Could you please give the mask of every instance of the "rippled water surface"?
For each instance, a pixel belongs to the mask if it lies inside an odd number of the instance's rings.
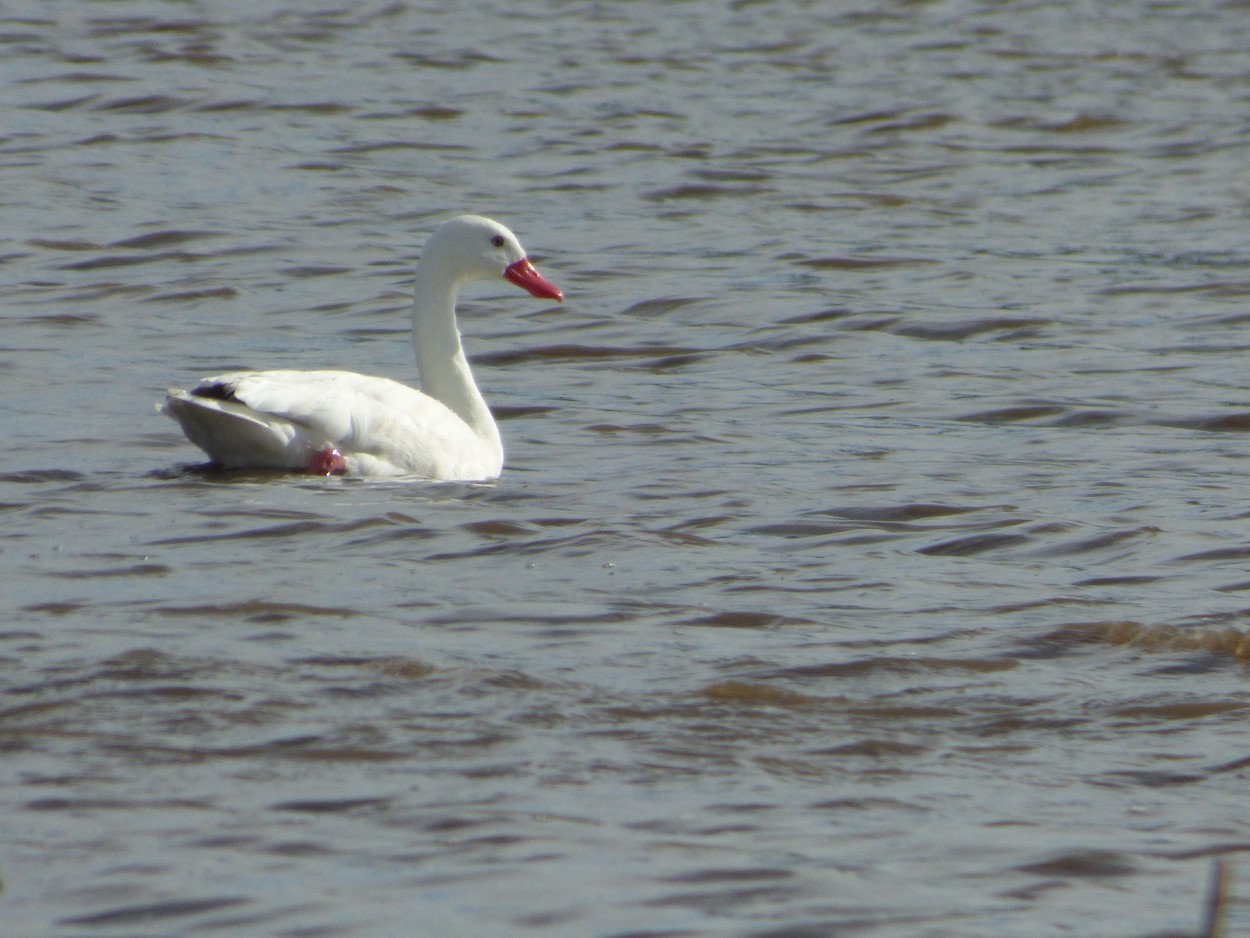
[[[1245,933],[1250,755],[1249,455],[1250,16],[1239,2],[538,2],[484,3],[18,2],[0,13],[4,413],[0,545],[0,931],[9,936],[337,935],[824,936],[1182,935],[1197,929],[1212,857],[1233,857],[1229,929]],[[165,389],[231,367],[335,367],[413,379],[407,315],[412,267],[432,226],[465,210],[500,217],[569,297],[560,307],[484,283],[463,298],[461,329],[509,451],[504,477],[489,487],[215,473],[153,407]]]

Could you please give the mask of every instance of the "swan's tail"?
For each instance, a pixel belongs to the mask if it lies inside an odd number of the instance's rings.
[[[297,442],[298,432],[292,424],[279,418],[259,413],[238,402],[198,396],[182,389],[170,389],[160,411],[179,423],[188,439],[207,454],[213,462],[225,468],[253,468],[262,467],[286,469],[304,468],[306,461],[305,447]]]

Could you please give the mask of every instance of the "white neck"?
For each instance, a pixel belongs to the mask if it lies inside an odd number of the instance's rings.
[[[440,273],[423,257],[418,264],[415,279],[415,298],[413,312],[413,337],[422,391],[447,406],[486,444],[501,449],[501,440],[498,429],[487,405],[476,385],[464,353],[455,317],[455,305],[460,284]]]

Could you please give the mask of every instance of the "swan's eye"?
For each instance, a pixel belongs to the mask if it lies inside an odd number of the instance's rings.
[[[496,235],[492,237],[491,242],[494,247],[498,248],[503,246],[506,240],[500,235]]]

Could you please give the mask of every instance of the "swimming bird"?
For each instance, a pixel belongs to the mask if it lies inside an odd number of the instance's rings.
[[[468,281],[504,278],[539,298],[563,301],[563,292],[535,269],[515,235],[502,224],[482,216],[466,215],[446,221],[431,234],[416,268],[413,333],[421,390],[384,378],[331,370],[238,371],[206,378],[189,391],[171,388],[161,410],[180,424],[187,438],[221,468],[272,468],[328,475],[413,476],[429,480],[494,480],[502,471],[503,451],[499,430],[472,374],[462,346],[455,310],[458,292]]]

